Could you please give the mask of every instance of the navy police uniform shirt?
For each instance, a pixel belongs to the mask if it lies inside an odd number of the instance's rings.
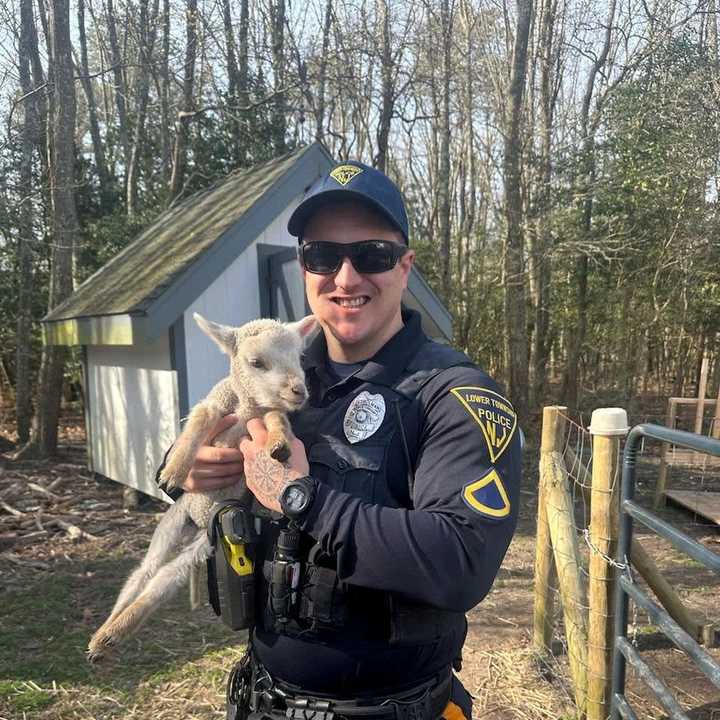
[[[306,447],[312,476],[319,481],[316,497],[300,528],[333,560],[340,580],[348,590],[350,618],[345,627],[323,637],[296,637],[256,628],[254,648],[272,676],[311,692],[351,695],[412,685],[448,666],[460,654],[467,628],[463,614],[485,598],[493,583],[517,524],[521,467],[520,432],[514,410],[495,382],[462,354],[429,340],[422,332],[419,314],[403,309],[404,327],[372,358],[351,375],[341,379],[329,368],[324,334],[318,333],[303,358],[310,398],[307,406],[290,419],[295,433]],[[385,608],[401,602],[455,612],[456,619],[447,633],[431,642],[389,642]]]

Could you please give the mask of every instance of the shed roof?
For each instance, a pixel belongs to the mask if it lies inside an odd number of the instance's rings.
[[[135,240],[82,284],[67,300],[52,310],[43,320],[49,322],[75,318],[130,314],[145,314],[153,303],[209,248],[255,204],[286,176],[304,155],[321,147],[316,144],[307,146],[267,163],[234,172],[213,187],[195,194],[162,214]],[[297,195],[305,188],[302,184],[294,187]]]
[[[44,341],[49,344],[68,345],[133,345],[139,340],[152,340],[173,324],[184,311],[248,246],[268,224],[333,165],[334,161],[322,144],[316,142],[264,164],[236,171],[212,187],[196,194],[163,213],[135,240],[88,279],[64,302],[49,312],[43,320]],[[430,333],[450,339],[452,332],[452,317],[414,267],[409,279],[407,303],[421,310]]]

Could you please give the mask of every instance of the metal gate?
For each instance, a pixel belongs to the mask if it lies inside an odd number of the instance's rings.
[[[653,692],[659,702],[672,720],[690,720],[667,687],[627,639],[628,605],[630,599],[646,612],[651,620],[676,646],[687,654],[714,685],[720,688],[720,665],[686,632],[674,621],[665,609],[658,605],[634,583],[629,561],[633,527],[633,521],[637,521],[672,543],[675,547],[706,567],[720,574],[720,556],[663,520],[657,514],[643,508],[634,501],[636,462],[640,442],[645,438],[664,442],[720,457],[720,441],[700,435],[644,423],[633,428],[628,435],[624,450],[622,477],[618,561],[624,569],[617,584],[615,642],[613,660],[612,704],[611,719],[616,720],[620,718],[634,720],[638,717],[625,696],[625,681],[626,665],[630,664]]]

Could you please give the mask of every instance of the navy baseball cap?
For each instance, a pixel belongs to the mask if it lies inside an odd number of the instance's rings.
[[[395,228],[401,232],[407,245],[408,242],[408,220],[402,196],[396,185],[383,173],[376,169],[356,161],[349,161],[337,165],[313,185],[308,195],[295,210],[288,221],[288,230],[291,235],[300,237],[309,218],[318,209],[333,202],[359,200],[369,205],[387,219]]]

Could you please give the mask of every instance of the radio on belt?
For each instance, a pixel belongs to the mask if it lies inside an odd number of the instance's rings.
[[[207,528],[209,541],[213,551],[207,561],[208,571],[208,591],[210,603],[215,613],[232,630],[248,629],[254,622],[255,616],[254,546],[257,541],[257,535],[254,529],[253,517],[239,500],[226,500],[214,506]]]

